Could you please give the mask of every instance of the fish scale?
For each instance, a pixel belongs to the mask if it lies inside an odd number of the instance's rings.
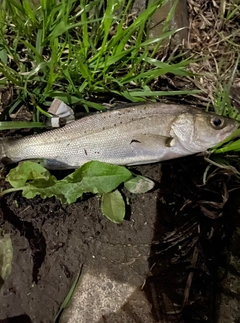
[[[238,127],[238,123],[234,120],[218,116],[212,113],[207,113],[201,110],[184,105],[154,103],[152,104],[145,104],[94,114],[70,123],[64,127],[39,134],[16,139],[3,139],[0,144],[1,152],[1,158],[6,157],[13,162],[30,159],[43,159],[46,167],[58,169],[65,168],[76,168],[91,160],[97,160],[110,163],[124,165],[134,165],[151,163],[184,156],[207,150],[227,137]],[[218,122],[222,122],[219,127]]]

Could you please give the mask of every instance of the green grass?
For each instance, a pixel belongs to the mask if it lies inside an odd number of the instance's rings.
[[[235,119],[240,122],[240,118],[239,111],[233,106],[232,106],[228,88],[222,88],[224,89],[219,89],[216,96],[215,109],[216,112],[221,115],[227,116],[231,118]],[[226,153],[231,152],[240,152],[240,140],[237,138],[240,138],[240,129],[237,129],[231,136],[221,143],[212,148],[210,151],[214,154]]]
[[[166,62],[162,62],[156,58],[156,49],[160,48],[163,40],[173,35],[176,31],[168,31],[167,24],[164,28],[165,32],[156,39],[150,39],[148,35],[150,18],[161,5],[163,1],[149,2],[148,8],[133,19],[130,14],[132,2],[108,0],[105,8],[105,0],[84,1],[68,0],[59,2],[55,0],[40,0],[40,5],[31,5],[30,0],[3,0],[0,12],[0,71],[2,75],[0,86],[5,87],[10,83],[15,85],[17,92],[17,99],[32,108],[34,121],[39,121],[39,116],[50,104],[53,98],[58,98],[74,107],[78,105],[83,106],[88,112],[90,107],[101,111],[100,99],[112,97],[122,98],[131,102],[137,102],[145,100],[149,97],[153,100],[158,96],[167,95],[186,94],[193,93],[189,91],[173,92],[156,91],[151,84],[161,76],[169,73],[181,76],[188,76],[192,74],[185,68],[192,62],[192,58],[181,58],[176,62],[173,57]],[[174,12],[170,12],[166,20],[168,22]]]
[[[231,76],[228,83],[223,87],[220,83],[216,88],[215,99],[214,106],[216,113],[235,119],[240,122],[240,116],[239,112],[232,104],[230,92],[239,64],[239,54],[237,59],[232,70]],[[240,129],[237,129],[232,135],[223,142],[212,149],[213,154],[227,153],[231,151],[240,152],[240,140],[236,139],[240,137]]]

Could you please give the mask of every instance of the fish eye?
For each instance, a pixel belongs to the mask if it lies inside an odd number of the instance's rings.
[[[223,118],[219,116],[215,116],[211,118],[210,122],[213,127],[213,128],[218,129],[222,129],[224,127],[225,123],[224,118]]]

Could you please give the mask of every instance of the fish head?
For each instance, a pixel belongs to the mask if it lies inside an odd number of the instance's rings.
[[[171,126],[171,136],[177,139],[180,144],[187,150],[192,153],[202,152],[212,147],[226,139],[229,136],[239,127],[239,123],[236,120],[199,110],[200,109],[194,109],[179,115],[173,122]]]

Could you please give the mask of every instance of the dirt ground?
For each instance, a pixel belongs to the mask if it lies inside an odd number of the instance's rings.
[[[202,175],[207,164],[202,157],[191,157],[172,162],[135,168],[135,170],[156,180],[157,199],[155,211],[148,208],[152,193],[128,196],[131,202],[126,220],[123,225],[114,225],[101,215],[98,197],[87,196],[71,206],[62,205],[53,198],[44,200],[37,198],[28,201],[18,193],[7,196],[1,202],[0,224],[11,235],[14,249],[13,271],[1,290],[0,299],[1,307],[0,322],[17,322],[48,323],[52,322],[61,304],[68,292],[79,270],[89,253],[92,242],[99,239],[110,242],[119,230],[131,230],[130,208],[139,207],[143,212],[139,212],[137,221],[141,224],[148,220],[143,216],[144,212],[157,214],[157,222],[148,225],[154,225],[155,236],[152,242],[148,276],[144,289],[151,304],[156,321],[163,320],[167,322],[216,322],[218,311],[218,299],[219,289],[228,263],[226,249],[235,227],[234,222],[237,215],[238,207],[233,208],[234,195],[238,191],[233,191],[228,199],[226,189],[234,188],[234,182],[219,171],[202,187]],[[142,232],[139,231],[139,241],[134,241],[135,245],[142,242]],[[123,243],[133,243],[132,241],[123,241]]]

